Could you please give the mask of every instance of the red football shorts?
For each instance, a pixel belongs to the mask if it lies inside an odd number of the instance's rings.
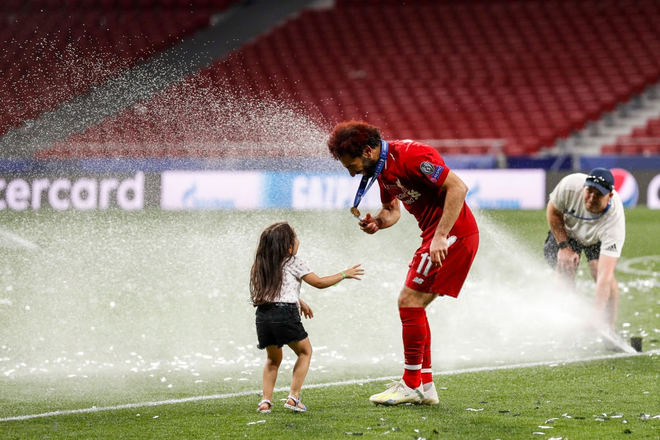
[[[416,252],[410,265],[405,284],[409,288],[419,292],[432,293],[444,296],[458,297],[476,255],[479,243],[479,234],[477,233],[456,240],[448,249],[447,256],[441,267],[433,265],[428,252],[430,245],[430,241],[424,243]]]

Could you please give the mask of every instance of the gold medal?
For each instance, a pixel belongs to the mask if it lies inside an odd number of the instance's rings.
[[[353,215],[359,219],[360,219],[360,212],[357,207],[351,207],[350,211],[352,215]]]

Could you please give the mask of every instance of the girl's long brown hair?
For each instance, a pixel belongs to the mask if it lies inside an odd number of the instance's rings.
[[[260,237],[254,263],[251,270],[250,285],[251,302],[256,306],[273,301],[278,296],[283,282],[283,268],[285,264],[292,256],[292,252],[295,242],[295,233],[292,227],[286,222],[279,222],[271,225],[264,230]]]

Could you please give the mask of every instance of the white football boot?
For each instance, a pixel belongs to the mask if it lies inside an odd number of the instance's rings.
[[[422,385],[414,389],[407,386],[403,380],[391,383],[387,390],[381,393],[370,396],[370,401],[376,404],[392,405],[407,404],[405,403],[416,404],[421,403],[424,398],[424,394]]]
[[[421,403],[425,405],[435,405],[439,403],[439,399],[434,382],[429,382],[431,383],[423,385],[423,394],[424,396]]]

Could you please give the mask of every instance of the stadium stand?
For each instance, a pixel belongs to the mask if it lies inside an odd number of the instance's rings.
[[[612,145],[605,145],[601,150],[603,154],[649,155],[656,155],[660,154],[660,118],[649,119],[646,126],[633,129],[631,136],[620,136],[616,139],[616,143]]]
[[[660,79],[660,5],[654,0],[619,1],[615,0],[423,1],[414,2],[337,0],[333,7],[308,9],[223,59],[219,60],[183,85],[173,85],[167,93],[177,94],[192,84],[230,89],[243,96],[264,93],[300,104],[310,112],[319,112],[328,124],[347,119],[363,119],[382,127],[386,137],[428,140],[444,153],[483,153],[499,147],[508,155],[534,154],[577,131],[641,93]],[[141,121],[152,125],[149,130],[130,128],[129,120],[140,119],[132,108],[105,122],[37,154],[41,157],[111,157],[132,156],[223,155],[222,143],[232,140],[216,131],[189,149],[176,135],[177,125],[167,121]],[[139,104],[151,114],[159,114],[158,107],[169,100],[162,97]],[[152,148],[163,139],[175,147]],[[133,133],[131,148],[124,142],[126,132]],[[101,149],[85,148],[85,144],[103,145]]]
[[[0,135],[82,94],[133,67],[139,62],[170,47],[182,38],[209,24],[213,13],[227,8],[237,0],[170,0],[166,1],[144,0],[107,0],[97,1],[75,0],[5,0],[0,5],[0,40],[1,44],[0,63],[0,100],[4,105],[0,118]]]

